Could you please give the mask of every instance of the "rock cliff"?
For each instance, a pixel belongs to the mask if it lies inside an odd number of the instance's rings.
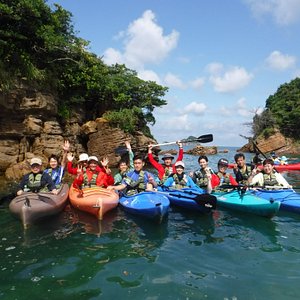
[[[39,156],[43,161],[44,168],[47,164],[47,158],[52,154],[61,155],[64,140],[69,140],[72,146],[71,150],[77,157],[81,152],[86,152],[92,155],[96,155],[100,159],[104,156],[108,156],[111,166],[115,166],[120,158],[114,153],[114,149],[120,145],[126,140],[130,141],[133,148],[143,146],[149,143],[155,143],[155,140],[145,137],[141,132],[137,132],[134,136],[128,134],[117,128],[112,127],[105,119],[101,118],[94,120],[85,120],[85,111],[80,107],[74,107],[71,112],[71,117],[67,120],[61,119],[58,115],[58,108],[57,104],[59,100],[56,96],[50,93],[23,86],[19,86],[8,93],[0,92],[0,172],[5,174],[8,179],[18,179],[29,170],[29,166],[28,161],[34,156]]]

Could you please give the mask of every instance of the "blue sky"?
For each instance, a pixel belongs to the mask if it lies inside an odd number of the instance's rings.
[[[300,65],[299,61],[300,49],[300,0],[174,0],[112,0],[108,1],[94,0],[50,0],[47,4],[57,3],[73,14],[73,23],[78,36],[90,41],[89,50],[101,57],[107,64],[124,63],[130,68],[136,70],[142,79],[153,80],[162,85],[169,87],[169,92],[165,95],[168,105],[153,111],[157,122],[151,129],[154,136],[159,142],[174,141],[191,135],[196,136],[209,133],[214,135],[214,146],[241,146],[247,141],[239,135],[251,136],[250,129],[243,124],[252,122],[253,114],[262,110],[268,97],[276,92],[279,86],[300,76]]]

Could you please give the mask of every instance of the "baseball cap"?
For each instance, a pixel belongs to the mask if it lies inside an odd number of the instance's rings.
[[[88,161],[89,157],[88,154],[84,153],[83,153],[79,155],[79,162],[84,161]]]
[[[42,165],[42,160],[39,158],[33,158],[30,160],[30,164],[31,166],[35,164]]]
[[[169,159],[167,158],[174,159],[174,156],[173,155],[169,153],[165,153],[162,158],[162,160]]]
[[[227,159],[222,158],[218,161],[218,165],[220,165],[227,166],[227,168],[229,163]]]
[[[179,166],[183,166],[181,167],[185,168],[185,165],[183,161],[178,161],[175,163],[175,167]]]
[[[90,156],[88,159],[89,162],[93,160],[94,161],[98,162],[98,158],[95,156]]]

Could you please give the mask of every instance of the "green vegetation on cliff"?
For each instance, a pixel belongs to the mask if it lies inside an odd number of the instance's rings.
[[[286,83],[280,86],[275,94],[268,97],[264,111],[260,114],[256,114],[253,119],[252,130],[255,138],[261,135],[267,137],[274,133],[274,129],[279,129],[281,133],[288,137],[298,140],[300,139],[300,78],[296,78],[289,83]]]
[[[0,0],[1,23],[0,30],[0,90],[8,92],[16,82],[21,81],[39,88],[46,89],[58,95],[59,101],[59,114],[64,118],[68,118],[73,106],[81,105],[86,113],[85,120],[103,116],[112,123],[128,132],[132,132],[138,129],[150,136],[150,131],[147,125],[156,123],[153,114],[154,108],[167,104],[163,98],[168,89],[150,81],[145,81],[138,78],[137,73],[123,65],[108,66],[98,57],[87,50],[88,42],[76,36],[71,20],[72,14],[56,4],[54,11],[47,5],[45,0]]]

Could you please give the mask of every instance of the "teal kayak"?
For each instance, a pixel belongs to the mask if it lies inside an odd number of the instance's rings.
[[[251,193],[252,192],[246,191],[237,190],[233,190],[229,192],[214,192],[213,195],[215,195],[217,199],[217,206],[239,211],[248,213],[252,213],[261,216],[268,217],[272,217],[277,214],[280,207],[280,202],[278,201],[264,199],[256,196]]]

